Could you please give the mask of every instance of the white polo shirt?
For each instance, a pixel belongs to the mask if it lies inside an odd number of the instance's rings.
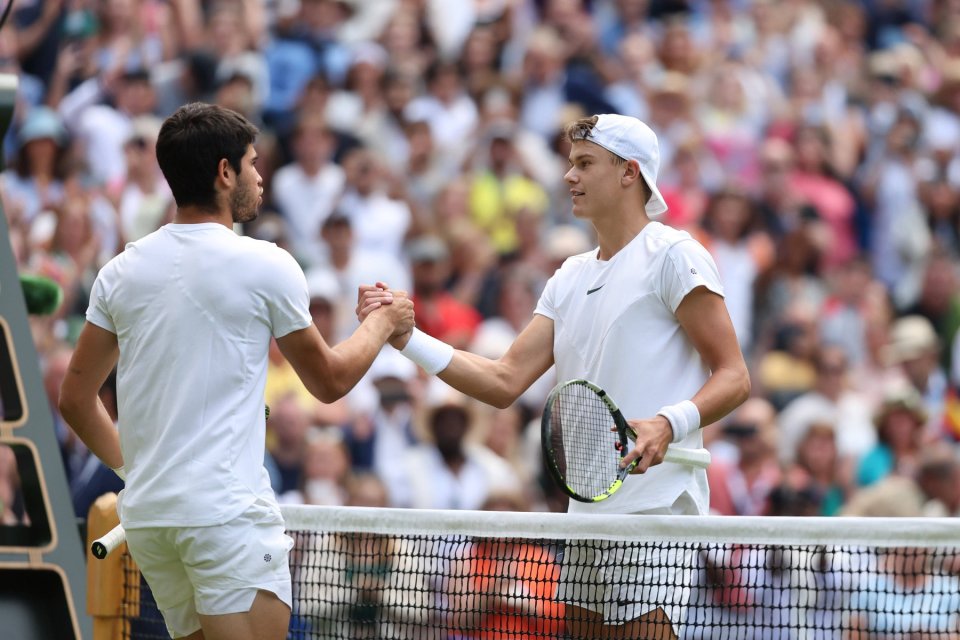
[[[307,285],[302,271],[290,254],[273,244],[236,235],[233,231],[217,223],[197,224],[169,224],[135,242],[102,268],[93,287],[86,320],[117,335],[120,352],[118,374],[119,436],[128,479],[118,506],[123,525],[128,528],[156,526],[204,526],[224,523],[236,517],[258,498],[276,502],[263,464],[265,443],[264,391],[269,340],[309,326]]]
[[[687,233],[650,221],[631,242],[608,261],[597,260],[597,250],[568,258],[547,283],[535,312],[554,321],[554,354],[559,382],[582,377],[603,387],[628,419],[652,418],[661,407],[692,398],[711,374],[677,320],[674,312],[687,294],[700,285],[720,295],[724,295],[717,267],[708,252]],[[708,512],[709,498],[705,470],[665,462],[648,470],[645,474],[630,476],[622,488],[606,500],[592,504],[570,501],[569,512],[630,513],[670,506],[683,491],[689,492],[703,514]],[[702,446],[702,435],[698,429],[677,446],[696,449]]]

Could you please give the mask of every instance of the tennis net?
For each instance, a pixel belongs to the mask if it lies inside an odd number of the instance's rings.
[[[632,618],[652,607],[662,607],[673,621],[680,638],[805,639],[878,638],[882,639],[960,638],[960,520],[933,518],[792,518],[637,516],[589,516],[569,514],[448,511],[286,506],[282,509],[295,544],[291,558],[295,602],[289,638],[299,640],[335,638],[566,638],[577,614],[566,602],[585,603],[611,620]],[[129,621],[127,638],[166,637],[147,588],[131,562],[125,592],[138,602],[138,616]]]

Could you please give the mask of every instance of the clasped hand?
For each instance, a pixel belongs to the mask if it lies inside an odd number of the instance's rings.
[[[415,325],[414,305],[405,291],[391,290],[386,283],[379,281],[372,285],[360,285],[358,293],[358,303],[355,311],[358,319],[361,323],[372,313],[379,309],[389,310],[398,314],[395,329],[388,342],[397,349],[402,349],[409,339]]]

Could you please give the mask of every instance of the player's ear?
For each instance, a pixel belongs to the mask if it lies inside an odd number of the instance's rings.
[[[229,162],[226,158],[221,158],[217,167],[217,179],[222,182],[229,184],[232,179],[232,168]]]
[[[623,165],[623,174],[620,182],[625,186],[629,186],[638,180],[643,180],[638,161],[632,159],[626,161]]]

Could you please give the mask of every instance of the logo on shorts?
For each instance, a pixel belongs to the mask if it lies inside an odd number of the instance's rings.
[[[271,554],[267,553],[269,554],[265,554],[263,558],[265,563],[267,563],[271,562],[272,558]]]

